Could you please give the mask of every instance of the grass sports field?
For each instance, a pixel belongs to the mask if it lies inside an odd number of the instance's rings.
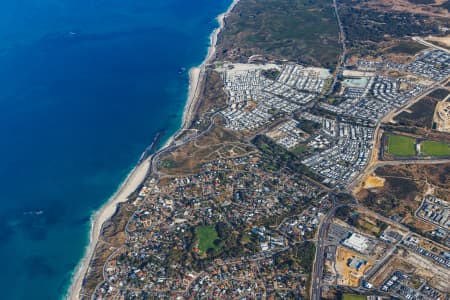
[[[343,296],[343,300],[366,300],[367,298],[367,297],[362,295],[348,294],[344,294]]]
[[[426,141],[421,143],[421,153],[428,156],[450,156],[450,145],[444,143],[432,141]]]
[[[388,146],[387,153],[394,156],[407,157],[415,156],[416,155],[415,146],[416,140],[413,138],[397,135],[389,135],[388,138]]]
[[[198,242],[198,247],[204,254],[210,248],[214,249],[215,250],[220,248],[221,244],[215,245],[214,241],[219,239],[218,235],[214,227],[212,226],[201,226],[197,228],[196,229],[196,234]]]

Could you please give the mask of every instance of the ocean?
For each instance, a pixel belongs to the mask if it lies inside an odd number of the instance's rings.
[[[206,54],[210,34],[217,25],[215,18],[231,4],[231,0],[22,0],[1,0],[0,5],[0,251],[1,263],[0,284],[3,299],[60,299],[69,286],[72,275],[87,246],[91,215],[112,195],[158,132],[164,130],[163,142],[179,128],[188,89],[188,71],[190,67],[200,64]]]

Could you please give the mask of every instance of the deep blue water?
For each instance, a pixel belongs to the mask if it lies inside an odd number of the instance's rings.
[[[90,215],[107,200],[137,161],[140,155],[159,130],[166,129],[166,138],[179,127],[188,87],[188,75],[179,73],[180,68],[188,68],[201,62],[206,54],[210,33],[217,24],[214,18],[226,9],[232,0],[1,0],[0,5],[0,254],[1,262],[0,283],[1,299],[58,299],[64,294],[70,282],[72,272],[83,255],[88,239]]]

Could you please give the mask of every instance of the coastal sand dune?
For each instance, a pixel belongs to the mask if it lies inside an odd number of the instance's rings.
[[[84,277],[89,267],[90,261],[94,253],[95,247],[98,242],[102,226],[115,212],[118,204],[126,201],[129,195],[135,191],[144,181],[149,169],[152,156],[135,167],[118,190],[101,209],[96,212],[92,217],[90,234],[90,241],[85,253],[84,257],[81,261],[72,279],[71,285],[65,298],[72,300],[78,300],[82,286]],[[190,70],[189,94],[183,115],[182,125],[179,131],[171,138],[168,141],[160,151],[169,146],[180,132],[182,132],[190,123],[196,107],[196,103],[199,98],[199,84],[204,80],[204,71],[207,64],[213,61],[216,51],[216,46],[218,35],[224,26],[224,19],[231,10],[232,10],[239,0],[234,0],[225,13],[218,16],[217,19],[220,26],[210,35],[210,44],[206,58],[201,65]]]

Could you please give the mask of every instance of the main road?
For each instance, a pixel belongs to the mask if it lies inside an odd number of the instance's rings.
[[[311,300],[320,300],[321,296],[321,288],[323,273],[324,257],[325,243],[325,239],[326,235],[330,222],[334,216],[337,209],[345,205],[346,204],[340,204],[334,206],[327,214],[323,220],[321,224],[318,232],[317,241],[317,246],[315,259],[313,267],[311,286]]]
[[[343,28],[341,19],[339,14],[337,0],[333,0],[333,4],[335,12],[338,28],[339,30],[338,35],[340,44],[341,42],[342,49],[342,53],[339,59],[338,63],[336,67],[335,74],[333,81],[327,94],[328,95],[332,93],[338,80],[338,76],[339,74],[342,70],[345,63],[347,53],[346,42],[345,32]]]

